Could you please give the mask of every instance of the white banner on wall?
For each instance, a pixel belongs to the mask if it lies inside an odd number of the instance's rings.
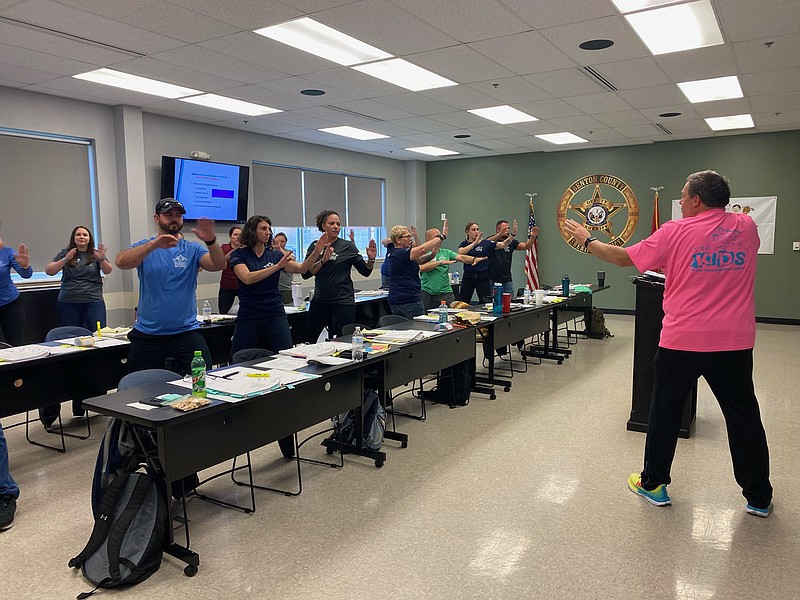
[[[774,237],[776,218],[777,196],[768,197],[753,197],[731,198],[726,210],[732,212],[740,212],[749,215],[757,223],[760,240],[759,254],[774,254]],[[673,200],[671,219],[676,220],[681,219],[680,200]]]

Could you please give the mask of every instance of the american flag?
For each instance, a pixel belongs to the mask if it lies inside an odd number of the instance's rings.
[[[535,219],[533,201],[532,197],[536,194],[530,195],[528,229],[529,243],[526,251],[524,272],[525,270],[526,281],[527,288],[532,291],[538,289],[540,285],[538,267],[538,237],[531,240],[530,237],[532,229],[536,226]]]

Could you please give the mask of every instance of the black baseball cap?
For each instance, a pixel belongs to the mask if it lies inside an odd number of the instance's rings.
[[[159,200],[155,208],[155,214],[161,214],[169,211],[173,209],[178,209],[182,215],[186,214],[186,210],[182,204],[173,198],[164,198]]]

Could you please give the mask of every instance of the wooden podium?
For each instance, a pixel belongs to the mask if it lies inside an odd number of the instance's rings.
[[[652,281],[643,277],[637,277],[633,282],[636,287],[635,327],[633,372],[632,407],[629,420],[627,422],[627,430],[632,431],[647,432],[648,421],[652,392],[654,371],[653,360],[658,347],[663,317],[662,303],[664,287],[663,283]],[[697,401],[697,386],[695,382],[684,408],[679,437],[689,438],[694,430]]]

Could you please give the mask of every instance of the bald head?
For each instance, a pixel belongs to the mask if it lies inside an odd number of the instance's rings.
[[[430,241],[431,240],[435,237],[440,234],[440,230],[435,228],[431,228],[426,231],[426,241]]]

